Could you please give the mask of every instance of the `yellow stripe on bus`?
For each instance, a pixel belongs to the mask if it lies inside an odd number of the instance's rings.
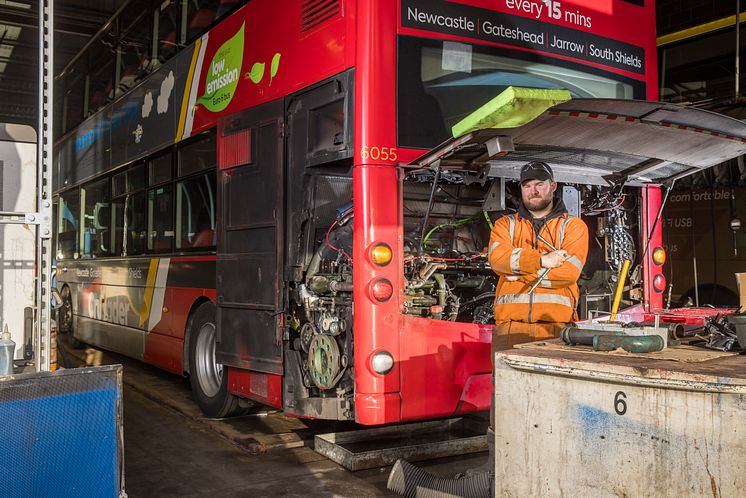
[[[154,292],[154,288],[159,264],[159,257],[151,259],[146,281],[146,286],[144,292],[142,309],[140,315],[139,326],[142,327],[147,321],[149,317],[151,309],[151,305]]]
[[[200,51],[202,39],[198,38],[196,41],[186,83],[181,107],[178,127],[174,142],[178,142],[182,137],[186,119],[186,114],[189,110],[187,109],[188,107],[196,64]]]

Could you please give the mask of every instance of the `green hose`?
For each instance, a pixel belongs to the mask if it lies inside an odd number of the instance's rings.
[[[487,212],[483,210],[482,212],[487,223],[491,231],[493,228],[493,224]]]
[[[423,246],[432,234],[436,231],[442,228],[447,227],[452,227],[456,228],[461,226],[465,224],[474,219],[475,217],[465,218],[466,219],[459,220],[453,223],[446,223],[437,225],[430,229],[427,233],[423,239]]]

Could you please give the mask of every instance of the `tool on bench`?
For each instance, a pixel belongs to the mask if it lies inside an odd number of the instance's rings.
[[[560,333],[561,340],[570,346],[579,345],[592,346],[595,351],[611,351],[621,348],[626,351],[636,353],[643,353],[660,351],[669,345],[669,336],[673,329],[667,326],[660,327],[642,326],[635,324],[618,324],[605,322],[601,323],[579,324],[574,327],[564,327]]]

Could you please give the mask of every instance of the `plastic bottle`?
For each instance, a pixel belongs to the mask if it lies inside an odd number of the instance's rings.
[[[15,348],[15,342],[11,340],[11,337],[6,323],[1,337],[0,338],[0,376],[7,375],[12,375],[14,372],[14,367],[13,363]]]
[[[51,319],[50,334],[50,371],[54,371],[57,370],[57,340],[56,342],[57,328],[56,321]]]

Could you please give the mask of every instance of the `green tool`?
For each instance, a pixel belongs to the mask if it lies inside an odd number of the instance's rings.
[[[659,335],[637,336],[597,335],[593,340],[593,349],[597,351],[612,351],[621,348],[627,352],[636,353],[645,353],[661,351],[665,345],[664,339]]]

